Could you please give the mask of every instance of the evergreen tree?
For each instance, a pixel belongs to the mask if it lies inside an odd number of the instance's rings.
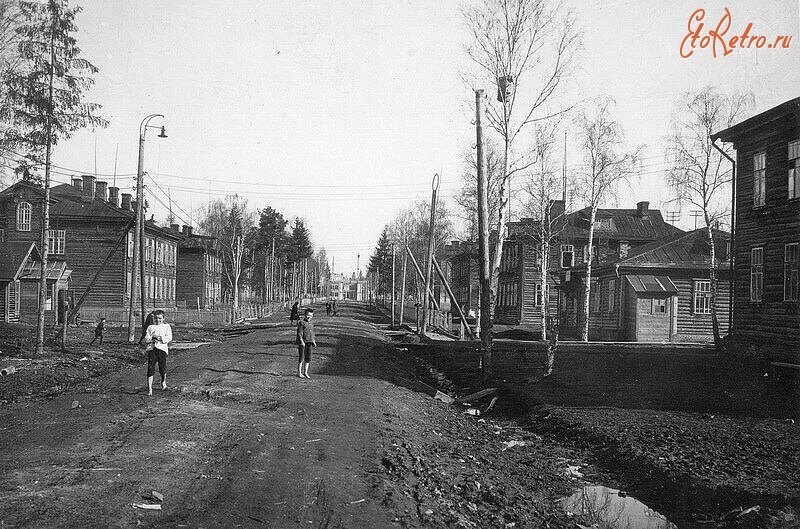
[[[378,293],[385,293],[390,291],[392,278],[392,243],[389,234],[389,230],[388,225],[384,227],[368,266],[368,272],[378,275],[378,284],[377,289]]]
[[[44,2],[22,0],[19,4],[19,24],[16,28],[19,56],[14,66],[2,72],[5,89],[0,105],[0,115],[5,123],[0,145],[19,154],[15,171],[26,179],[42,183],[44,190],[42,228],[40,242],[41,258],[36,350],[40,355],[43,349],[46,296],[47,238],[49,229],[50,169],[52,148],[59,140],[68,138],[75,131],[88,126],[104,126],[107,122],[96,115],[100,105],[84,101],[84,93],[94,82],[91,76],[99,70],[88,61],[81,57],[75,36],[77,30],[74,21],[80,7],[70,8],[67,0],[48,0]],[[43,164],[45,170],[43,179],[37,174]]]
[[[313,248],[310,239],[310,235],[302,219],[296,218],[293,225],[287,251],[289,263],[296,263],[301,260],[312,256],[313,252]]]

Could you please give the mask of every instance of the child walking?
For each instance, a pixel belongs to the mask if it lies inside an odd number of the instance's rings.
[[[100,318],[99,322],[95,328],[94,333],[94,337],[89,344],[92,345],[99,337],[99,345],[103,345],[103,337],[105,321],[105,318]]]
[[[311,359],[311,348],[317,345],[315,339],[314,326],[312,321],[314,313],[313,309],[309,308],[305,310],[305,318],[297,323],[297,334],[296,343],[298,347],[299,358],[298,363],[298,377],[310,379],[308,372]]]
[[[145,343],[147,344],[148,362],[147,374],[148,388],[148,395],[152,395],[153,391],[152,387],[156,364],[158,365],[160,376],[161,374],[161,389],[165,391],[167,387],[166,380],[166,361],[169,349],[168,345],[172,340],[172,333],[170,325],[165,322],[165,316],[162,310],[153,311],[154,323],[147,327],[145,335]]]

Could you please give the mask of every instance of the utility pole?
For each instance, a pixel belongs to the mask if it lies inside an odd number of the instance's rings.
[[[478,216],[480,299],[480,335],[483,350],[482,361],[483,379],[488,379],[491,372],[492,352],[492,333],[490,290],[490,261],[487,183],[484,167],[484,161],[482,123],[484,90],[480,89],[475,91],[476,113],[476,137],[478,192]]]
[[[406,271],[408,255],[407,250],[404,254],[402,269],[402,275],[401,279],[402,283],[401,290],[400,306],[399,319],[399,325],[401,328],[403,324],[404,312],[404,306],[406,294]],[[404,246],[407,248],[407,239],[406,237]]]
[[[144,250],[143,201],[144,149],[146,131],[150,120],[157,117],[164,117],[160,114],[151,114],[143,119],[140,125],[136,193],[137,197],[136,212],[136,218],[134,230],[134,240],[131,259],[131,275],[129,296],[128,341],[132,344],[135,340],[135,298],[137,275],[140,282],[140,304],[142,324],[144,326],[145,312],[145,300],[146,294],[144,280]],[[164,127],[162,125],[159,137],[166,138]]]
[[[433,178],[432,187],[430,226],[427,254],[427,258],[425,276],[425,284],[426,292],[431,290],[431,285],[433,264],[435,229],[435,221],[436,201],[439,184],[439,175],[435,174]],[[429,307],[428,301],[426,298],[423,308],[423,320],[420,334],[424,336],[426,331]]]
[[[392,265],[391,304],[391,326],[393,330],[395,327],[395,310],[396,296],[395,292],[396,290],[395,267],[396,253],[394,243],[392,246]]]
[[[274,268],[275,246],[275,239],[273,235],[272,239],[270,261],[270,287],[269,291],[270,295],[270,301],[274,301]]]

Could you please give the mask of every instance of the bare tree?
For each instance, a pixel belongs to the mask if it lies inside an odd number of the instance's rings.
[[[465,222],[464,239],[470,241],[476,241],[478,232],[477,162],[471,149],[464,157],[465,169],[461,176],[462,185],[453,198],[457,208],[457,216]],[[503,157],[499,149],[493,144],[487,142],[485,149],[485,170],[488,187],[489,221],[490,225],[496,225],[500,199],[500,187],[503,177]]]
[[[239,282],[246,264],[245,260],[246,248],[245,237],[252,233],[255,222],[253,213],[248,207],[246,199],[235,194],[226,196],[224,200],[216,200],[210,204],[204,218],[200,221],[200,227],[206,234],[216,237],[221,251],[223,269],[232,297],[232,314],[234,318],[239,307]]]
[[[721,94],[715,87],[708,86],[695,91],[682,94],[676,104],[673,116],[672,131],[667,140],[666,154],[669,165],[665,178],[666,182],[674,192],[678,204],[686,202],[702,211],[705,223],[709,252],[710,307],[714,340],[717,347],[721,346],[718,316],[716,302],[718,285],[717,276],[717,263],[713,230],[714,226],[726,216],[732,173],[722,154],[715,147],[710,137],[714,132],[727,128],[740,119],[753,103],[752,93]],[[730,144],[723,144],[722,150],[728,152],[733,150]]]
[[[491,260],[490,281],[490,309],[494,308],[503,246],[508,218],[507,206],[510,199],[510,179],[515,174],[533,165],[524,149],[516,149],[515,145],[526,126],[563,114],[568,108],[554,104],[558,95],[570,72],[579,42],[573,14],[558,1],[544,0],[481,0],[480,5],[464,12],[471,34],[472,42],[467,51],[470,58],[478,67],[481,85],[486,80],[497,89],[497,101],[487,103],[486,115],[488,124],[500,137],[503,158],[496,223],[497,240]]]
[[[625,150],[624,133],[619,123],[613,119],[611,112],[615,103],[612,98],[602,97],[596,99],[579,117],[577,121],[584,164],[577,173],[577,191],[589,208],[589,228],[586,258],[587,264],[582,307],[581,340],[588,341],[589,318],[589,303],[591,284],[593,245],[596,213],[600,205],[611,197],[620,183],[629,181],[631,176],[637,171],[642,146],[630,151]]]
[[[562,172],[558,170],[554,154],[555,148],[555,129],[549,126],[537,126],[534,147],[536,162],[527,173],[524,189],[527,201],[525,210],[535,222],[531,225],[533,233],[529,234],[537,241],[539,259],[542,302],[541,327],[543,340],[548,340],[549,308],[548,276],[551,270],[551,244],[561,233],[564,223],[564,210],[557,211],[553,207],[553,201],[562,198],[563,186],[566,176],[566,171]],[[552,347],[548,349],[548,375],[552,370],[553,360],[557,328],[554,331]]]

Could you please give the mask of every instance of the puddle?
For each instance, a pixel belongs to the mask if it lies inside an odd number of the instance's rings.
[[[577,490],[572,496],[561,500],[563,509],[568,512],[583,516],[591,523],[597,524],[598,529],[677,529],[676,525],[670,522],[666,517],[651,509],[641,502],[614,489],[602,486],[587,486]]]

